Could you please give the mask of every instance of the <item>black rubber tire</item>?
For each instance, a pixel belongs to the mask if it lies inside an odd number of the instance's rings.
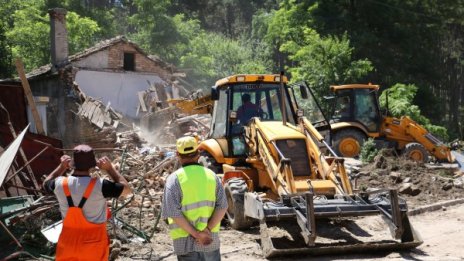
[[[230,225],[234,229],[239,230],[243,230],[247,229],[251,227],[253,223],[253,219],[249,218],[244,215],[244,195],[248,189],[245,180],[238,178],[230,178],[226,183],[224,188],[226,196],[228,203],[228,208],[226,214],[228,220]]]
[[[425,163],[429,162],[430,157],[430,153],[428,152],[424,146],[418,143],[408,143],[403,150],[402,153],[404,156],[414,161],[422,162]]]
[[[223,173],[222,164],[217,163],[215,159],[209,153],[203,152],[199,158],[198,161],[198,163],[211,170],[215,173],[218,174]]]
[[[344,157],[356,157],[360,154],[362,146],[367,138],[365,134],[362,132],[358,130],[354,129],[341,129],[334,133],[332,140],[333,148],[337,156]],[[341,147],[345,139],[349,139],[356,142],[358,147],[357,152],[354,152],[350,154],[345,153]]]

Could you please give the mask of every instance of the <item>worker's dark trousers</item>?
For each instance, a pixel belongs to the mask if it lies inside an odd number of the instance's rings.
[[[178,255],[177,257],[178,261],[219,261],[221,260],[220,251],[219,249],[211,252],[191,252],[187,254],[183,255]]]

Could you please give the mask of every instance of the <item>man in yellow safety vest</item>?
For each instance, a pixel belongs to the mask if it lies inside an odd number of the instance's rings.
[[[162,209],[163,218],[167,218],[170,230],[170,235],[173,240],[174,251],[180,261],[190,260],[197,260],[212,261],[220,260],[220,249],[219,234],[220,222],[226,213],[227,207],[227,202],[224,190],[220,180],[213,171],[198,164],[199,153],[197,149],[199,145],[194,137],[182,137],[176,141],[177,155],[182,165],[182,167],[170,175],[167,180],[165,186]]]

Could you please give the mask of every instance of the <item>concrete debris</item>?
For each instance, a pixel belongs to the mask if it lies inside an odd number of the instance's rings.
[[[398,190],[400,194],[405,194],[409,195],[414,196],[418,195],[421,191],[419,188],[411,183],[403,183],[399,189],[400,190]]]
[[[375,166],[378,169],[383,169],[387,168],[387,164],[385,156],[384,156],[380,154],[378,155],[374,158]]]
[[[183,136],[197,136],[201,139],[206,138],[210,130],[209,125],[211,120],[211,116],[207,114],[202,115],[198,114],[192,115],[176,114],[172,114],[170,120],[166,121],[165,125],[150,132],[146,132],[143,136],[149,143],[158,144],[175,144],[176,139]]]
[[[400,172],[392,171],[393,172],[389,172],[391,173],[389,174],[392,179],[397,183],[401,182],[402,181],[401,174]]]
[[[453,189],[453,182],[451,181],[452,182],[445,183],[442,187],[443,190],[447,191],[451,189],[452,187]]]
[[[453,186],[457,188],[462,188],[460,189],[464,188],[464,177],[462,176],[460,177],[459,177],[453,180]]]
[[[211,117],[208,115],[192,115],[188,116],[183,116],[185,117],[180,116],[171,121],[167,129],[176,139],[183,136],[199,136],[202,140],[206,137],[209,132],[209,122],[211,121]]]

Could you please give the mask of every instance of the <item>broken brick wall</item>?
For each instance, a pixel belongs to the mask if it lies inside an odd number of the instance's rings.
[[[99,134],[91,124],[84,119],[80,119],[76,114],[79,108],[78,104],[82,104],[82,98],[77,90],[73,86],[74,79],[77,68],[69,66],[63,69],[60,69],[59,73],[53,75],[30,80],[31,89],[34,96],[44,96],[49,97],[49,102],[47,108],[47,122],[48,136],[62,140],[64,147],[70,148],[81,143],[96,143],[107,139],[108,134]]]
[[[58,74],[45,77],[41,77],[36,79],[30,80],[30,84],[33,96],[44,96],[49,97],[49,102],[47,106],[47,124],[48,136],[62,140],[64,144],[67,144],[67,136],[69,136],[69,128],[75,124],[69,121],[73,119],[71,110],[75,108],[76,97],[74,97],[70,90],[62,80]]]
[[[139,52],[132,44],[122,42],[110,47],[109,46],[108,61],[108,67],[119,70],[123,70],[124,54],[125,52],[129,53],[133,53],[135,56],[135,72],[144,72],[153,73],[159,75],[163,79],[169,79],[172,73],[167,70],[163,68],[154,61],[150,59],[145,55]]]

